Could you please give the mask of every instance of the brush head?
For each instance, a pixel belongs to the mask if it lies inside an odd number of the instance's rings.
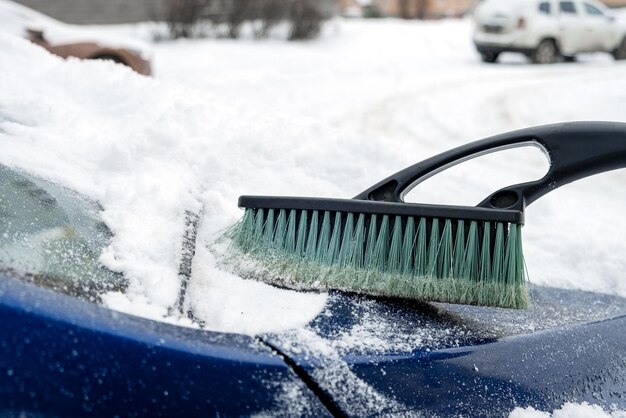
[[[524,309],[528,304],[521,240],[522,212],[482,208],[333,199],[242,196],[238,205],[246,210],[242,220],[229,231],[235,249],[256,261],[264,270],[262,280],[295,289],[336,289],[368,294],[442,302]]]
[[[311,198],[241,196],[239,206],[245,208],[244,218],[230,232],[235,247],[264,267],[260,279],[289,287],[319,289],[330,288],[380,295],[444,302],[516,308],[524,308],[528,304],[521,239],[521,227],[524,221],[523,212],[526,206],[552,190],[576,180],[605,171],[626,167],[626,124],[601,122],[574,122],[542,126],[515,131],[465,144],[417,163],[393,174],[348,200]],[[417,184],[452,166],[484,154],[526,145],[534,145],[545,151],[551,165],[545,176],[538,180],[512,185],[495,191],[475,207],[410,204],[403,202],[403,196]]]

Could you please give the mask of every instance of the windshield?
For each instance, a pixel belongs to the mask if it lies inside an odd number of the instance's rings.
[[[98,258],[111,237],[111,233],[103,222],[99,220],[100,206],[74,192],[49,182],[21,173],[0,165],[0,267],[5,271],[9,270],[26,280],[32,281],[44,287],[92,301],[98,301],[101,293],[110,290],[122,290],[126,285],[122,275],[111,271],[101,265]]]

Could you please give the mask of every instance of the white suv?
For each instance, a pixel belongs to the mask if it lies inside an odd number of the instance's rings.
[[[572,58],[576,53],[602,51],[612,53],[615,59],[626,59],[626,25],[616,19],[606,7],[593,0],[485,0],[475,11],[476,28],[474,34],[474,43],[484,62],[495,62],[501,52],[509,51],[523,53],[536,63],[550,63]]]

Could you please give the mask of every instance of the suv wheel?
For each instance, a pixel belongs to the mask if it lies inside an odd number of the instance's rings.
[[[625,37],[617,48],[613,51],[613,55],[616,60],[625,60],[626,58],[626,37]]]
[[[533,63],[542,64],[548,64],[557,62],[560,58],[560,53],[556,44],[554,40],[548,39],[544,39],[538,46],[532,54],[531,58]]]
[[[499,53],[495,52],[482,52],[480,53],[481,59],[482,61],[488,63],[495,63],[499,55]]]

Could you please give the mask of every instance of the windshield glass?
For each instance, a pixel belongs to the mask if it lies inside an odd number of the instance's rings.
[[[49,182],[21,173],[0,165],[0,268],[17,272],[19,277],[51,289],[93,301],[98,301],[100,293],[110,290],[121,290],[126,286],[122,275],[111,271],[101,265],[98,257],[111,238],[111,233],[103,222],[99,220],[100,206],[96,203],[88,200],[76,193]]]

